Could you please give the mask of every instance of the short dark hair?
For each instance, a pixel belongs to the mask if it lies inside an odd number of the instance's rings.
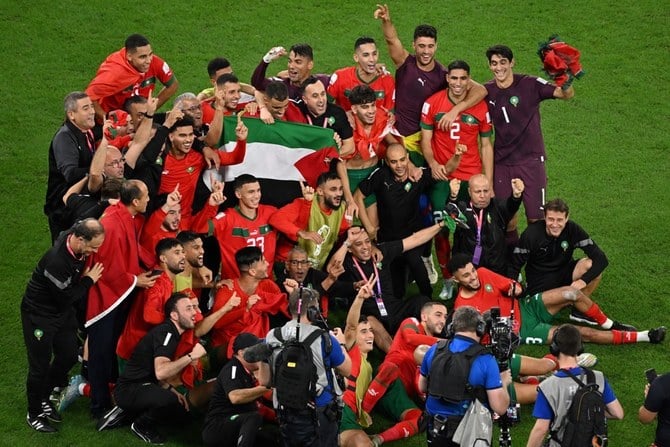
[[[492,56],[497,55],[510,61],[513,59],[513,54],[512,50],[508,47],[504,45],[496,45],[489,47],[486,51],[486,57],[490,63]]]
[[[447,265],[447,269],[453,274],[460,269],[464,268],[467,264],[472,263],[472,256],[464,253],[455,253],[450,259]]]
[[[157,242],[155,249],[155,253],[157,260],[161,255],[175,247],[182,246],[182,242],[175,238],[167,237],[162,239]]]
[[[313,60],[313,49],[309,44],[305,43],[298,43],[291,46],[289,52],[293,52],[294,54],[302,56],[311,60]]]
[[[64,111],[66,115],[69,112],[77,110],[77,102],[81,99],[87,98],[89,96],[84,92],[78,91],[68,93],[64,99]]]
[[[319,175],[316,182],[317,186],[321,186],[328,182],[328,181],[335,180],[341,180],[336,171],[331,170],[323,173]]]
[[[480,322],[483,322],[483,317],[477,310],[477,309],[471,306],[461,306],[453,312],[452,327],[454,332],[475,332]]]
[[[144,36],[140,34],[132,34],[126,38],[124,46],[127,52],[135,52],[137,48],[145,46],[150,45],[149,40]]]
[[[368,44],[376,44],[375,40],[371,37],[364,36],[357,39],[356,40],[354,46],[354,50],[357,50],[361,45]]]
[[[215,76],[217,71],[230,67],[230,62],[225,58],[221,57],[217,57],[211,60],[210,60],[207,66],[207,70],[208,74],[211,78]]]
[[[254,176],[250,174],[241,174],[235,178],[234,185],[234,190],[238,190],[243,186],[247,184],[259,182],[257,178]]]
[[[124,180],[120,178],[108,177],[103,181],[101,189],[101,200],[118,199],[120,198],[120,193]]]
[[[235,258],[236,264],[240,272],[247,271],[252,264],[262,259],[263,254],[260,248],[255,246],[248,246],[240,249],[235,253]]]
[[[239,78],[238,80],[237,76],[232,73],[224,73],[216,79],[216,85],[220,87],[224,86],[227,83],[239,83]]]
[[[432,38],[437,42],[437,31],[435,27],[431,25],[425,24],[421,24],[416,27],[414,31],[413,41],[421,37],[425,37]]]
[[[131,113],[131,109],[132,105],[139,104],[143,104],[147,103],[147,98],[144,97],[140,95],[135,95],[131,96],[125,100],[123,106],[123,110],[127,112],[127,113]]]
[[[457,69],[461,69],[466,71],[466,73],[470,74],[470,67],[468,63],[462,60],[453,60],[447,67],[447,72],[449,72],[452,70]]]
[[[190,300],[191,298],[187,293],[181,292],[174,292],[168,299],[165,304],[164,309],[165,319],[168,320],[171,312],[176,311],[177,309],[177,303],[182,299],[186,298]]]
[[[142,191],[139,186],[144,183],[139,180],[132,179],[124,181],[121,186],[120,196],[120,200],[122,204],[127,205],[131,205],[133,200],[138,199],[142,196]]]
[[[199,239],[202,239],[201,235],[197,233],[190,231],[186,230],[188,231],[181,231],[177,234],[176,239],[184,245],[184,244],[191,243]]]
[[[195,128],[195,124],[193,118],[187,115],[186,115],[181,118],[175,121],[175,123],[168,129],[169,133],[175,132],[178,128],[191,126],[191,127]]]
[[[308,307],[316,307],[319,309],[320,296],[318,292],[310,288],[303,287],[299,287],[294,289],[288,298],[288,306],[290,314],[295,317],[305,315],[306,315]],[[298,314],[298,307],[300,303],[300,311]]]
[[[446,308],[447,306],[445,302],[441,301],[428,301],[423,305],[421,309],[421,314],[425,311],[429,311],[433,307],[437,305],[442,306]]]
[[[301,86],[301,94],[304,94],[305,91],[308,86],[315,84],[321,80],[315,76],[311,75],[305,79]]]
[[[86,241],[90,241],[94,238],[104,233],[105,231],[103,225],[96,219],[91,217],[78,221],[73,224],[71,228],[72,234],[76,237],[81,237]]]
[[[577,328],[570,324],[564,324],[555,329],[552,342],[559,352],[568,356],[575,356],[579,355],[582,348],[582,339],[581,334]]]
[[[280,101],[283,101],[288,98],[288,89],[285,83],[281,81],[275,80],[268,83],[265,89],[265,94],[268,98],[273,99]]]
[[[376,101],[376,95],[374,90],[368,85],[365,84],[361,84],[354,87],[351,91],[349,95],[349,100],[352,105],[357,105],[373,103]]]
[[[567,203],[563,199],[559,198],[555,198],[545,203],[543,207],[544,208],[545,216],[547,211],[561,212],[567,215],[569,214],[569,207]]]

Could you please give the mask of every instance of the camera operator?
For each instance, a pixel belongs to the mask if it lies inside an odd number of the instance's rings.
[[[428,445],[432,447],[450,447],[459,445],[452,441],[453,434],[469,406],[475,397],[499,414],[504,414],[507,410],[510,401],[507,389],[512,380],[509,370],[500,372],[494,356],[479,344],[481,338],[485,331],[485,323],[480,313],[472,306],[464,306],[455,311],[451,327],[454,334],[452,339],[434,344],[426,354],[420,367],[419,390],[427,393],[426,408],[428,429],[427,434]]]
[[[550,430],[552,434],[548,446],[553,447],[560,447],[568,422],[567,416],[574,396],[578,388],[573,379],[566,371],[579,378],[582,382],[586,381],[584,369],[577,364],[577,356],[583,351],[582,338],[575,325],[563,324],[556,329],[550,350],[558,359],[560,370],[540,384],[537,399],[533,411],[533,415],[537,420],[529,436],[527,447],[539,447],[544,445],[545,439]],[[609,384],[602,373],[598,371],[593,371],[596,383],[602,394],[606,409],[605,414],[608,418],[623,419],[624,411]]]
[[[656,430],[654,446],[661,447],[670,446],[670,373],[666,373],[656,378],[645,386],[644,392],[645,398],[644,404],[639,408],[638,415],[639,421],[645,424],[652,423],[658,416],[658,422]]]

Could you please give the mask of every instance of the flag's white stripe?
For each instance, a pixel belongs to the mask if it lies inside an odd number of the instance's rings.
[[[314,149],[300,148],[288,148],[284,146],[270,143],[255,142],[251,143],[247,143],[246,155],[242,163],[237,165],[227,166],[223,168],[224,181],[228,182],[233,180],[238,176],[246,173],[261,178],[280,180],[304,180],[304,178],[294,165],[300,159],[314,152]],[[236,142],[229,142],[223,147],[227,152],[231,152],[235,146]]]

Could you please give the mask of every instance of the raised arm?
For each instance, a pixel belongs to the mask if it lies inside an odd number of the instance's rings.
[[[408,251],[430,240],[441,231],[444,225],[444,221],[439,221],[441,222],[436,223],[429,227],[423,229],[402,240],[403,246],[403,252]]]
[[[405,61],[409,55],[409,53],[403,46],[399,38],[396,30],[391,20],[389,8],[386,4],[382,5],[378,4],[374,14],[374,18],[380,20],[382,29],[389,53],[392,60],[396,67],[401,66]]]

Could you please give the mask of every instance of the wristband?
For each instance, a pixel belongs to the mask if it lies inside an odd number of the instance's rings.
[[[193,358],[190,352],[189,354],[188,352],[187,357],[191,360],[189,361],[193,361]]]

